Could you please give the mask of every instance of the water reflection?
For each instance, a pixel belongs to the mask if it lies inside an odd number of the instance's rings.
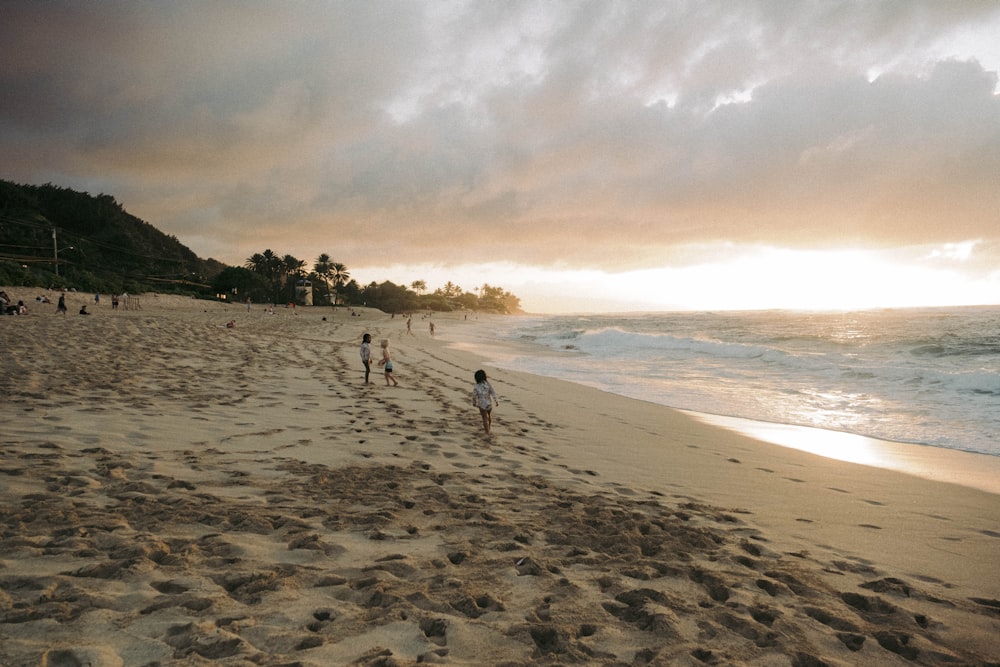
[[[896,468],[893,461],[879,445],[879,441],[863,436],[818,428],[771,423],[719,416],[688,413],[703,421],[745,434],[755,439],[812,453],[824,457],[848,462],[880,467]]]
[[[836,460],[903,472],[936,481],[956,484],[1000,495],[1000,457],[919,445],[890,442],[853,434],[810,427],[763,422],[684,411],[699,421],[740,433],[757,440],[791,448]]]

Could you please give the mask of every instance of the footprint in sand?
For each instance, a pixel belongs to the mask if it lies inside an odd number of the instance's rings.
[[[47,667],[57,667],[75,665],[123,665],[124,662],[119,654],[109,646],[89,646],[64,649],[54,649],[46,651],[42,656],[42,666]]]

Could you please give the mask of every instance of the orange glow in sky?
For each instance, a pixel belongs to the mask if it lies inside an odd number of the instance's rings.
[[[914,249],[909,259],[897,253],[872,250],[793,250],[762,247],[718,249],[728,258],[723,262],[612,273],[596,270],[557,270],[501,264],[443,268],[430,266],[380,267],[371,271],[404,285],[421,278],[432,288],[449,280],[471,290],[484,282],[501,285],[521,298],[525,311],[552,313],[647,310],[744,310],[777,308],[811,310],[852,310],[873,308],[1000,304],[1000,269],[978,276],[968,268],[973,244],[952,244],[935,248]]]
[[[358,283],[425,281],[430,291],[450,281],[470,291],[486,283],[515,294],[533,312],[751,308],[857,308],[1000,303],[1000,2],[756,2],[642,0],[588,3],[542,0],[508,3],[428,0],[330,3],[56,3],[9,0],[0,24],[0,179],[112,195],[129,212],[179,240],[199,256],[238,266],[265,249],[313,264],[321,253],[347,266]]]

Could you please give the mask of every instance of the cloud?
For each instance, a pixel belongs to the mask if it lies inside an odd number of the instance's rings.
[[[761,2],[743,3],[393,2],[337,3],[5,3],[0,39],[0,146],[5,158],[0,177],[25,182],[46,182],[114,194],[132,212],[180,239],[200,254],[236,263],[266,247],[309,259],[323,251],[352,266],[417,263],[463,264],[477,257],[528,265],[622,271],[693,262],[696,244],[765,244],[806,248],[854,244],[886,247],[998,238],[1000,158],[999,56],[991,36],[1000,32],[1000,9],[993,3],[885,3]]]

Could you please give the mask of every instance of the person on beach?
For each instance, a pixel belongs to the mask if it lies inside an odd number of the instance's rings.
[[[79,313],[81,315],[87,315],[91,314],[87,312],[87,307],[85,303],[84,305],[82,305],[80,310]]]
[[[369,379],[371,367],[371,335],[367,333],[363,335],[363,341],[360,350],[360,355],[365,368],[365,384],[369,384]]]
[[[65,294],[61,294],[58,300],[57,307],[57,314],[67,314],[67,307],[65,301]]]
[[[112,309],[117,311],[119,303],[119,298],[118,294],[113,294],[112,297]]]
[[[389,340],[384,338],[381,342],[382,354],[382,359],[378,362],[380,366],[384,366],[384,374],[387,387],[391,382],[394,387],[399,385],[393,375],[393,365],[389,348]]]
[[[478,407],[482,418],[484,430],[486,434],[490,434],[492,420],[491,411],[494,403],[499,406],[498,396],[490,383],[484,370],[477,370],[474,375],[475,383],[472,396],[474,406]]]
[[[22,299],[15,305],[10,305],[9,301],[6,301],[0,296],[0,304],[2,304],[2,313],[8,315],[26,315],[28,311]]]

